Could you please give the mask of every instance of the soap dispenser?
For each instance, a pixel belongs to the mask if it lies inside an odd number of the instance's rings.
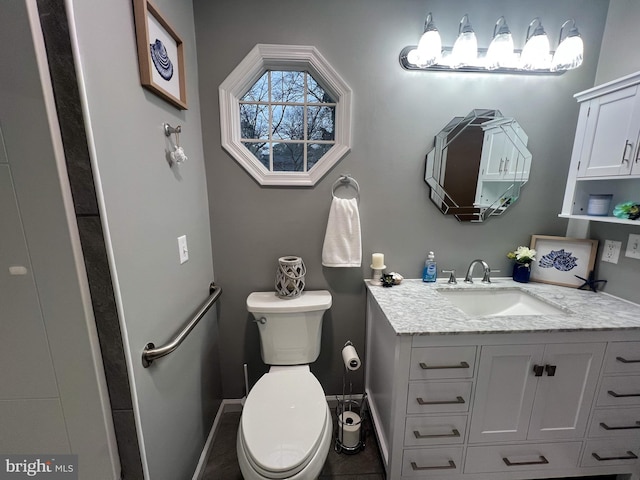
[[[423,274],[422,278],[423,282],[436,282],[437,274],[437,266],[435,261],[434,252],[430,251],[424,265]]]

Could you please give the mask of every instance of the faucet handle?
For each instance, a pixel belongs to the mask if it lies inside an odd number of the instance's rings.
[[[445,273],[449,273],[450,275],[449,279],[447,283],[450,284],[457,284],[456,278],[455,275],[455,270],[453,269],[451,270],[443,270],[440,272]]]
[[[493,272],[497,273],[501,271],[499,270],[493,270],[489,268],[487,268],[484,273],[482,281],[482,283],[491,283],[490,274]]]

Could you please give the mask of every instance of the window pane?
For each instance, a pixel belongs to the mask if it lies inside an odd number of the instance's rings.
[[[272,92],[271,101],[275,103],[302,103],[304,100],[304,72],[300,71],[271,71],[272,79]]]
[[[269,129],[268,114],[268,107],[263,105],[240,104],[240,111],[241,138],[247,139],[268,138]]]
[[[333,146],[333,144],[309,144],[307,151],[307,169],[311,170],[313,166],[317,163],[320,158],[330,150]]]
[[[250,89],[240,100],[247,101],[261,101],[268,102],[268,72],[265,72],[263,75]]]
[[[245,147],[265,166],[265,168],[269,169],[269,147],[268,143],[258,142],[242,142]]]
[[[316,81],[309,73],[307,76],[308,98],[307,101],[309,103],[335,103],[331,97]]]
[[[302,140],[304,137],[304,131],[303,106],[288,106],[272,106],[273,118],[273,138],[287,140]]]
[[[335,141],[335,136],[334,126],[335,118],[335,107],[314,107],[316,106],[307,108],[307,139],[312,140],[324,140]]]
[[[304,165],[304,145],[301,143],[273,143],[273,171],[303,171]]]

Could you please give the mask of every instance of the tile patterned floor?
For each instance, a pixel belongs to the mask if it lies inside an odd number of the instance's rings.
[[[376,441],[370,429],[365,422],[365,448],[356,454],[350,455],[338,453],[332,448],[318,480],[385,480],[384,469]],[[221,417],[217,432],[209,452],[200,480],[243,480],[238,463],[236,453],[236,436],[241,412],[226,412]],[[595,477],[584,477],[584,480],[614,480],[616,476],[597,476]],[[582,480],[575,477],[570,479],[554,479],[557,480]]]

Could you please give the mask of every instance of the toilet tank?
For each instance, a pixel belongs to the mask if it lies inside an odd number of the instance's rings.
[[[269,365],[296,365],[312,363],[318,358],[320,350],[322,323],[324,312],[332,306],[332,298],[330,292],[323,290],[319,291],[303,291],[300,296],[293,298],[279,298],[275,292],[252,292],[247,299],[247,309],[254,317],[260,333],[262,360]]]

